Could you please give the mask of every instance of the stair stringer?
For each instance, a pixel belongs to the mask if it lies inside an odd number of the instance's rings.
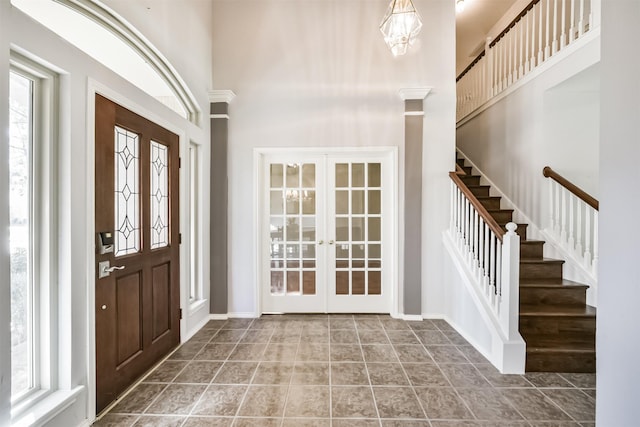
[[[462,336],[470,343],[503,374],[523,374],[525,369],[526,351],[526,344],[519,333],[514,340],[509,340],[501,328],[499,320],[493,311],[487,304],[486,299],[480,293],[481,285],[473,275],[464,259],[462,254],[458,251],[449,231],[443,231],[443,243],[449,254],[454,268],[461,279],[463,291],[470,297],[479,314],[480,319],[468,319],[473,314],[468,311],[461,313],[451,312],[446,314],[449,321]],[[474,329],[482,328],[482,331],[473,330],[468,326],[472,324]],[[449,285],[456,286],[455,282]],[[488,334],[489,340],[485,339]]]
[[[535,223],[490,179],[459,148],[456,148],[458,155],[463,158],[473,169],[474,173],[481,175],[481,183],[491,186],[491,194],[502,197],[503,208],[509,209],[513,209],[514,222],[528,224],[527,231],[527,240],[544,240],[545,244],[543,249],[545,257],[563,259],[565,262],[563,266],[563,277],[569,280],[589,285],[587,292],[587,304],[597,308],[597,279],[569,252],[549,233]]]

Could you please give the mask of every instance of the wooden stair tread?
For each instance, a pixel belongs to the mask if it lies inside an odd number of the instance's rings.
[[[540,240],[527,240],[525,241],[521,241],[521,244],[543,244],[547,242]]]
[[[522,279],[520,282],[520,287],[528,287],[551,288],[558,288],[563,287],[570,288],[583,289],[591,287],[585,284],[580,283],[565,279],[562,279],[562,281],[557,283],[551,283],[539,281],[536,281],[540,279],[530,279],[526,280]]]
[[[580,306],[549,305],[529,305],[527,304],[520,307],[520,316],[547,316],[570,317],[596,317],[596,308],[588,305]]]
[[[522,259],[521,258],[520,263],[536,264],[537,263],[549,263],[564,264],[565,262],[564,260],[549,258],[543,258],[541,259]]]
[[[535,347],[527,346],[527,354],[534,353],[551,353],[549,352],[558,353],[587,353],[585,354],[595,353],[595,349],[587,348],[570,348],[556,347],[552,348],[548,347]]]

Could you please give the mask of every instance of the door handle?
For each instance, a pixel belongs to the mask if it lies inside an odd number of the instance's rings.
[[[329,243],[329,245],[333,245],[334,244],[334,240],[330,240]]]
[[[318,242],[319,244],[320,245],[324,244],[324,240],[321,240]]]
[[[121,270],[125,269],[125,266],[110,266],[110,262],[108,261],[103,261],[98,263],[98,278],[101,279],[107,277],[113,272],[117,270]]]

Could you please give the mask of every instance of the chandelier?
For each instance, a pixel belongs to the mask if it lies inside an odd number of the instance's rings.
[[[384,36],[384,40],[391,50],[394,56],[404,55],[409,47],[413,44],[422,27],[422,21],[411,0],[392,0],[380,26],[380,30]]]

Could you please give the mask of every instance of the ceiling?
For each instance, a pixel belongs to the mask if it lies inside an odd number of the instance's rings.
[[[494,26],[509,10],[519,0],[465,0],[465,7],[464,11],[456,13],[456,76],[467,67],[483,49],[486,37]]]

